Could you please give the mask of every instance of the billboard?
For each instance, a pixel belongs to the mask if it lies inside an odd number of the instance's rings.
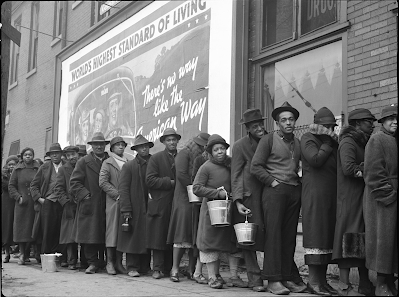
[[[228,124],[219,125],[219,131],[210,131],[210,117],[217,118],[210,110],[209,106],[223,106],[228,116],[230,111],[230,84],[231,72],[224,77],[219,76],[224,73],[215,65],[210,67],[210,60],[218,61],[220,66],[230,67],[231,35],[217,40],[218,33],[226,27],[231,31],[231,13],[229,22],[219,26],[211,21],[218,14],[227,19],[222,12],[231,11],[231,4],[224,5],[219,1],[190,0],[192,1],[157,1],[149,5],[76,53],[62,62],[62,77],[59,119],[58,141],[63,145],[86,144],[96,132],[101,131],[108,140],[116,136],[122,136],[130,147],[133,143],[136,135],[141,134],[155,143],[154,152],[165,148],[158,140],[166,128],[174,128],[182,137],[181,144],[201,132],[224,134],[227,139]],[[212,103],[218,95],[222,95],[225,99]],[[217,86],[211,92],[210,79]],[[212,125],[218,127],[215,121]],[[228,54],[223,58],[221,54]],[[214,99],[210,98],[213,92]]]

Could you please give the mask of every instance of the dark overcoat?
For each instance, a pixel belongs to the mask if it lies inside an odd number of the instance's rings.
[[[33,241],[32,232],[35,215],[35,210],[39,211],[39,202],[34,202],[31,196],[30,188],[30,184],[37,172],[40,166],[35,160],[32,167],[27,167],[24,162],[19,162],[14,169],[11,175],[8,188],[11,199],[12,198],[16,201],[15,206],[14,213],[13,236],[13,241],[17,243],[20,242],[29,242]],[[22,204],[18,204],[19,197],[22,197]]]
[[[77,205],[70,193],[70,187],[69,182],[74,168],[69,161],[59,168],[57,176],[57,181],[54,190],[59,202],[63,208],[61,220],[60,237],[59,243],[62,244],[74,243],[72,236],[73,225],[75,217]]]
[[[364,155],[367,139],[364,139],[364,133],[357,131],[353,126],[345,126],[340,133],[340,138],[337,156],[337,210],[332,259],[339,259],[343,258],[343,237],[345,233],[365,233],[365,228],[363,214],[363,205],[364,181],[363,177],[355,177],[357,170],[363,173],[364,163]]]
[[[364,176],[366,186],[364,196],[365,237],[366,267],[379,273],[388,274],[398,273],[397,216],[398,163],[398,147],[394,136],[385,131],[382,127],[376,134],[372,135],[366,147],[365,153]]]
[[[302,195],[301,199],[302,207],[303,244],[304,248],[333,249],[334,233],[336,220],[337,188],[337,155],[338,143],[332,139],[332,146],[323,143],[319,135],[315,135],[307,131],[301,138],[301,150],[302,170],[303,174],[302,179]]]
[[[248,217],[248,222],[258,224],[255,245],[249,246],[244,246],[240,245],[240,248],[249,250],[260,251],[264,251],[264,235],[265,235],[262,206],[262,193],[263,185],[255,176],[250,173],[251,162],[256,150],[258,144],[259,143],[248,135],[234,142],[232,153],[231,176],[232,197],[234,202],[238,199],[242,200],[241,203],[251,210],[252,216]],[[233,206],[233,223],[236,224],[245,222],[245,216],[239,214],[235,203]]]
[[[147,250],[146,235],[147,237],[146,226],[146,219],[148,192],[145,182],[148,160],[143,159],[137,154],[135,159],[129,161],[122,167],[118,189],[120,197],[120,210],[121,214],[119,220],[119,227],[125,221],[122,214],[125,212],[130,212],[133,218],[128,221],[132,229],[128,232],[124,231],[120,228],[118,230],[118,237],[117,250],[122,252],[136,254],[146,254]]]
[[[93,152],[90,152],[89,154],[79,159],[72,173],[70,181],[70,191],[74,199],[77,203],[77,209],[73,227],[73,231],[72,236],[75,242],[79,243],[94,244],[100,244],[105,243],[105,193],[99,186],[99,173],[101,168],[102,162],[95,157]],[[89,199],[84,199],[87,195],[91,195]],[[108,158],[108,154],[106,152],[104,159]]]
[[[146,182],[151,196],[148,201],[147,218],[147,248],[151,249],[162,250],[167,249],[167,238],[174,192],[174,187],[171,183],[171,180],[176,180],[175,162],[174,157],[170,155],[166,149],[155,154],[150,158],[147,169]]]
[[[13,242],[13,228],[14,216],[15,200],[10,197],[8,190],[8,186],[10,175],[6,168],[7,172],[3,172],[2,177],[2,184],[1,205],[2,239],[2,245],[6,244],[11,245]]]

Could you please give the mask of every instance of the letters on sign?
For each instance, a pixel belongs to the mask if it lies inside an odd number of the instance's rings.
[[[337,1],[333,0],[307,0],[301,2],[301,34],[305,34],[319,28],[336,21]]]

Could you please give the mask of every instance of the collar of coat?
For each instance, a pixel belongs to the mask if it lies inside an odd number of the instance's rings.
[[[141,156],[137,154],[135,158],[137,162],[140,165],[144,165],[142,164],[148,163],[149,160],[152,155],[150,154],[149,153],[149,158],[147,159],[142,158]]]
[[[101,168],[101,164],[98,163],[96,159],[100,160],[99,158],[95,156],[93,152],[90,152],[89,154],[83,157],[87,165],[94,164],[97,164],[93,166],[97,167],[97,165],[100,169]],[[109,156],[107,152],[105,152],[104,155],[104,160],[105,160],[110,157]]]
[[[348,125],[348,126],[343,127],[339,136],[339,142],[341,142],[344,138],[348,137],[353,139],[358,145],[364,148],[366,145],[369,138],[363,131],[359,130],[352,126]]]
[[[21,161],[15,166],[14,170],[15,169],[22,169],[27,168],[25,162]],[[37,161],[33,161],[33,168],[39,169],[38,168],[40,167],[40,165]]]

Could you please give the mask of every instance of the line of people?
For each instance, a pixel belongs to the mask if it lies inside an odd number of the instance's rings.
[[[81,260],[87,274],[94,274],[104,265],[108,274],[125,273],[132,277],[150,274],[157,280],[167,275],[174,282],[179,282],[179,266],[183,255],[188,248],[189,263],[186,276],[200,284],[208,284],[211,288],[220,289],[225,284],[261,292],[268,291],[277,295],[306,292],[318,295],[397,295],[394,276],[397,271],[397,105],[383,108],[379,121],[381,125],[380,131],[372,135],[376,119],[368,109],[355,109],[348,114],[349,125],[343,127],[339,136],[333,132],[337,122],[332,112],[324,106],[315,114],[314,122],[300,140],[294,136],[295,123],[299,116],[299,111],[286,102],[271,112],[279,130],[268,134],[264,127],[264,118],[259,109],[246,109],[239,124],[244,125],[248,134],[234,143],[231,157],[227,155],[228,143],[218,134],[201,133],[187,141],[178,153],[177,148],[181,136],[172,128],[166,128],[159,140],[166,148],[151,156],[150,151],[154,144],[138,134],[131,149],[137,152],[135,159],[129,161],[124,154],[127,144],[120,136],[107,141],[101,132],[95,133],[88,143],[94,150],[83,157],[78,146],[70,146],[62,149],[58,143],[52,145],[47,153],[52,161],[40,166],[34,160],[34,150],[28,147],[21,152],[22,162],[10,156],[6,163],[7,173],[3,175],[3,193],[8,190],[10,198],[15,200],[12,237],[3,230],[3,244],[18,243],[21,254],[18,264],[25,264],[28,242],[34,242],[39,253],[66,252],[70,269],[76,269],[79,243],[81,247]],[[233,201],[231,226],[215,227],[211,221],[207,201],[226,199]],[[303,244],[305,251],[305,263],[309,268],[309,283],[304,284],[294,260],[298,220],[302,206]],[[250,246],[238,244],[233,225],[246,221],[257,224],[255,244]],[[334,289],[326,280],[327,264],[337,263],[341,274],[338,288]],[[360,281],[357,293],[349,281],[350,267],[358,267]],[[230,276],[226,281],[219,273],[220,261],[223,257],[228,261]],[[241,279],[237,273],[240,257],[245,260],[248,282]],[[187,190],[190,184],[195,195],[203,198],[201,205],[190,203]],[[369,269],[378,272],[376,288],[369,279]],[[264,252],[263,270],[258,265],[256,251]],[[126,252],[126,268],[122,264],[122,254]],[[207,279],[202,273],[204,263],[207,268]],[[110,153],[105,152],[105,147],[110,143]],[[62,152],[66,154],[66,163],[61,158]],[[268,280],[267,288],[263,284],[263,280]]]

